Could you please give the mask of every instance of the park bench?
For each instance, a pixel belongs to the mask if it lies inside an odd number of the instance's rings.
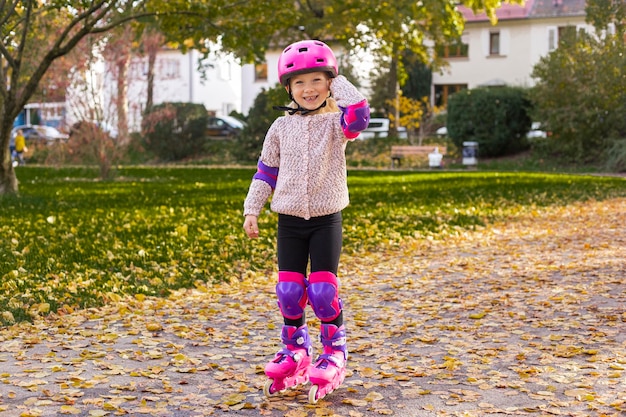
[[[441,165],[441,160],[436,161],[437,158],[428,159],[428,155],[432,153],[437,149],[440,154],[445,155],[446,153],[446,147],[432,146],[433,145],[425,146],[416,146],[404,145],[400,146],[391,146],[391,156],[392,168],[396,167],[400,167],[402,160],[408,157],[424,157],[429,160],[429,168],[439,168]]]

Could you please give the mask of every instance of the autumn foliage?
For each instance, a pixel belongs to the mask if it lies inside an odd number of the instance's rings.
[[[275,294],[273,215],[264,212],[260,240],[248,241],[241,230],[241,201],[254,169],[159,168],[122,169],[116,182],[100,182],[93,170],[70,169],[56,170],[25,167],[22,198],[0,200],[2,211],[0,252],[2,316],[5,323],[26,318],[18,308],[26,308],[29,320],[0,328],[1,381],[0,416],[87,415],[233,415],[282,417],[449,416],[622,416],[626,406],[624,342],[625,302],[623,248],[626,243],[622,218],[626,208],[624,178],[563,175],[483,173],[349,172],[353,203],[345,212],[345,249],[339,270],[350,352],[347,377],[341,387],[314,406],[307,403],[307,385],[267,399],[263,394],[263,366],[280,347],[280,321]],[[308,315],[313,340],[318,341],[317,319]]]
[[[21,172],[24,188],[20,197],[2,199],[0,229],[5,238],[0,243],[0,277],[0,310],[6,313],[5,324],[47,314],[101,305],[134,294],[165,296],[172,290],[237,279],[250,271],[270,271],[274,268],[275,216],[265,213],[260,217],[261,237],[253,243],[243,237],[241,212],[243,200],[254,169],[156,168],[119,168],[117,181],[99,181],[97,170],[73,168],[57,169],[26,167]],[[566,205],[574,201],[625,196],[623,179],[565,175],[482,173],[439,173],[350,171],[351,206],[345,211],[345,253],[365,256],[373,251],[387,251],[398,247],[407,239],[449,237],[544,207]]]

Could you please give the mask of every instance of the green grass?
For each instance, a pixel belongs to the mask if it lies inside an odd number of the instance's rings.
[[[200,282],[218,282],[237,277],[251,269],[269,271],[275,267],[275,236],[276,216],[267,212],[260,217],[261,237],[254,241],[247,239],[242,230],[242,205],[254,168],[227,169],[194,167],[170,168],[118,168],[116,181],[98,181],[96,169],[23,167],[18,169],[20,196],[0,198],[0,234],[0,309],[2,324],[29,319],[38,314],[100,305],[126,294],[166,295],[173,289],[193,286]],[[531,173],[368,171],[352,170],[349,174],[351,205],[344,212],[344,249],[347,254],[362,254],[397,244],[410,235],[442,237],[491,222],[514,217],[520,213],[546,206],[561,205],[592,199],[599,200],[626,195],[626,181],[619,178]]]

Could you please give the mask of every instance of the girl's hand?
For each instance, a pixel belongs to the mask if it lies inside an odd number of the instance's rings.
[[[257,217],[253,215],[246,215],[245,218],[244,224],[243,226],[245,231],[249,238],[257,238],[259,235],[258,225],[257,221]]]

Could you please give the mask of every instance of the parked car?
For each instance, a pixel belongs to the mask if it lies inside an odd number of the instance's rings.
[[[447,127],[446,126],[442,126],[436,130],[436,135],[440,137],[444,137],[448,135]]]
[[[371,118],[368,127],[361,132],[357,139],[362,139],[362,140],[380,137],[383,138],[388,137],[390,125],[390,120],[386,118]],[[398,136],[406,140],[407,136],[406,128],[404,127],[398,127]]]
[[[526,135],[527,139],[545,138],[549,135],[548,134],[547,132],[541,129],[541,123],[539,122],[533,122],[531,125],[531,129]]]
[[[43,125],[20,125],[13,128],[11,132],[11,137],[14,138],[18,130],[21,129],[27,143],[32,143],[36,141],[44,141],[49,144],[61,141],[66,142],[69,137],[68,135],[59,131],[54,127]]]
[[[230,116],[221,116],[217,117],[210,117],[207,124],[206,135],[210,137],[233,137],[238,135],[245,127],[245,122]]]

